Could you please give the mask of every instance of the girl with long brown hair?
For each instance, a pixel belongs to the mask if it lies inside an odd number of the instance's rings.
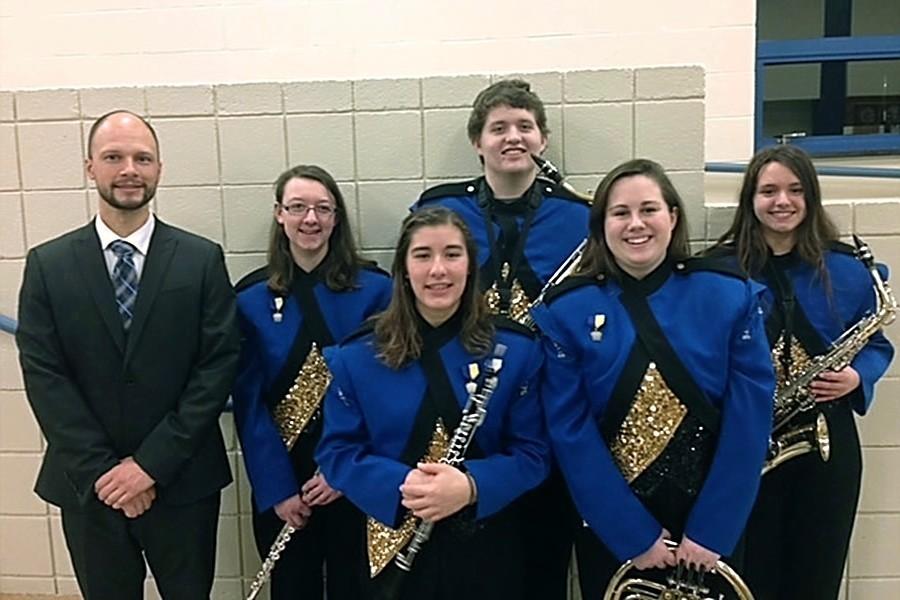
[[[838,231],[823,207],[817,174],[809,156],[799,147],[784,145],[762,150],[752,158],[745,174],[733,223],[709,253],[728,257],[752,277],[766,285],[767,331],[778,382],[778,390],[808,367],[812,358],[825,353],[840,334],[876,308],[871,276],[849,246],[838,241]],[[881,333],[874,335],[847,368],[822,373],[809,387],[817,408],[800,414],[791,427],[801,427],[813,422],[820,413],[826,418],[830,439],[830,459],[825,463],[817,453],[809,453],[786,462],[765,475],[746,533],[746,578],[758,600],[837,599],[860,490],[862,461],[854,414],[865,415],[872,404],[875,384],[886,371],[894,350]]]
[[[357,254],[345,202],[338,185],[327,171],[315,165],[300,165],[284,171],[273,184],[275,193],[267,265],[247,275],[238,284],[238,314],[243,336],[240,370],[233,392],[235,421],[252,490],[254,535],[261,558],[265,558],[274,539],[286,524],[299,529],[282,552],[272,574],[271,599],[306,598],[320,600],[324,597],[323,568],[327,573],[327,597],[331,600],[357,600],[361,580],[344,576],[362,563],[362,515],[320,476],[312,456],[322,430],[320,408],[327,374],[321,352],[358,328],[365,319],[386,307],[391,289],[388,275]]]
[[[548,453],[534,381],[541,364],[540,346],[529,330],[512,323],[491,320],[477,286],[477,250],[463,220],[445,208],[431,208],[411,214],[403,223],[393,265],[394,286],[391,304],[370,325],[325,355],[334,376],[325,404],[325,431],[316,456],[325,477],[367,515],[369,596],[423,600],[453,597],[476,599],[521,599],[523,564],[520,527],[508,507],[512,501],[541,482],[548,472]],[[498,383],[490,395],[486,416],[462,462],[456,466],[437,462],[445,453],[470,396],[485,393],[485,373],[499,366]],[[408,548],[417,519],[434,523],[433,534],[418,555],[403,588],[393,596],[385,589],[397,574],[394,560]]]

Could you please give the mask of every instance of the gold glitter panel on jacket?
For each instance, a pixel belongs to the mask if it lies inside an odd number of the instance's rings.
[[[516,322],[524,324],[526,318],[530,307],[530,302],[523,288],[516,278],[512,283],[509,309],[505,315]],[[500,293],[496,281],[491,288],[485,292],[485,297],[488,308],[491,314],[500,315],[501,311]]]
[[[618,466],[629,483],[633,481],[660,456],[672,438],[687,413],[687,408],[679,400],[668,386],[657,369],[655,363],[651,362],[648,366],[634,400],[613,441],[610,450]]]
[[[371,517],[367,518],[367,540],[370,575],[371,579],[376,577],[411,540],[419,521],[411,512],[407,512],[399,528],[394,529]],[[436,423],[428,449],[421,462],[438,462],[445,454],[449,445],[449,437],[442,419],[439,418]]]
[[[293,384],[284,397],[276,406],[274,410],[274,419],[279,429],[280,434],[287,448],[291,449],[301,433],[318,410],[332,377],[325,360],[314,342]]]
[[[793,380],[797,378],[812,367],[813,361],[796,337],[791,336],[790,358],[789,373],[785,372],[783,357],[785,349],[785,343],[783,333],[777,341],[772,350],[772,359],[775,371],[776,381],[776,399],[780,397],[784,388]],[[778,416],[787,412],[793,407],[790,406],[775,406],[776,421]]]

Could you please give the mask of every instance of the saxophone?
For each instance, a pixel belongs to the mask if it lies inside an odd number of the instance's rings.
[[[867,269],[873,281],[873,286],[876,296],[876,310],[863,318],[847,330],[834,342],[827,353],[812,358],[810,366],[794,380],[789,381],[776,396],[773,432],[771,437],[769,453],[763,468],[764,474],[791,459],[809,452],[818,451],[823,462],[830,458],[830,441],[826,419],[823,413],[818,413],[814,423],[792,428],[794,417],[815,407],[815,398],[810,395],[809,386],[820,374],[828,370],[836,371],[845,368],[877,332],[895,320],[898,303],[890,287],[882,278],[877,268],[870,247],[858,237],[853,235],[857,257]]]
[[[603,600],[725,600],[722,594],[710,596],[710,589],[704,582],[706,573],[680,566],[670,570],[663,581],[657,581],[649,578],[635,577],[626,577],[633,568],[631,560],[624,563],[612,577],[605,592]],[[726,582],[739,600],[753,600],[753,594],[737,573],[724,562],[720,560],[709,574],[717,575]],[[664,541],[672,552],[677,548],[677,544],[669,540]]]
[[[502,367],[506,346],[498,343],[495,347],[493,357],[487,361],[484,378],[481,386],[476,392],[469,395],[459,424],[454,431],[446,451],[438,462],[454,466],[461,464],[478,428],[482,425],[487,413],[487,406],[499,382],[498,374]],[[434,522],[422,520],[417,527],[405,551],[398,553],[394,561],[397,567],[404,572],[410,572],[417,555],[430,537],[434,527]]]
[[[536,326],[530,311],[535,307],[541,304],[547,292],[553,287],[557,285],[574,272],[579,265],[589,239],[586,236],[561,264],[544,285],[537,296],[528,306],[528,312],[518,321],[530,329],[535,330]],[[570,184],[565,181],[558,168],[548,160],[532,153],[532,158],[538,167],[540,172],[577,197],[590,203],[594,202],[592,196],[579,192]]]

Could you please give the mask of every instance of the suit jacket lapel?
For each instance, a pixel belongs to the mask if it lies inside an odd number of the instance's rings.
[[[127,364],[142,333],[156,297],[161,288],[177,246],[177,241],[170,228],[157,219],[155,227],[141,275],[132,323],[128,333],[125,354],[125,364]]]
[[[118,311],[113,288],[93,221],[80,230],[80,234],[75,240],[73,250],[86,282],[101,317],[120,352],[124,352],[125,344],[125,337],[122,319]]]

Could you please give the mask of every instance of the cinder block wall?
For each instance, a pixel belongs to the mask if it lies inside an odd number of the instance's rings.
[[[234,280],[263,262],[272,200],[271,183],[286,166],[304,162],[319,163],[335,175],[345,193],[362,249],[387,267],[399,222],[408,206],[427,185],[476,175],[481,169],[464,133],[468,107],[477,92],[493,79],[490,75],[408,79],[0,92],[0,313],[14,315],[26,249],[88,221],[97,202],[83,175],[84,143],[92,118],[112,108],[124,107],[148,115],[160,134],[164,176],[153,208],[161,218],[221,242]],[[687,202],[692,236],[698,246],[722,228],[730,207],[704,205],[704,74],[698,66],[665,68],[533,73],[526,75],[548,106],[551,132],[548,155],[579,188],[592,189],[605,171],[631,156],[648,156],[666,165]],[[0,593],[72,594],[77,591],[55,511],[30,492],[42,451],[42,439],[26,403],[12,337],[0,336]],[[900,497],[885,484],[898,464],[898,410],[887,401],[900,386],[893,378],[882,385],[874,415],[865,420],[867,479],[850,572],[854,600],[899,590],[900,565],[890,549],[900,533]],[[240,598],[258,566],[249,521],[249,493],[229,415],[222,420],[238,482],[226,489],[221,518],[216,598]],[[871,232],[879,257],[900,266],[900,225],[891,210],[898,206],[861,202],[834,207],[845,231]]]

